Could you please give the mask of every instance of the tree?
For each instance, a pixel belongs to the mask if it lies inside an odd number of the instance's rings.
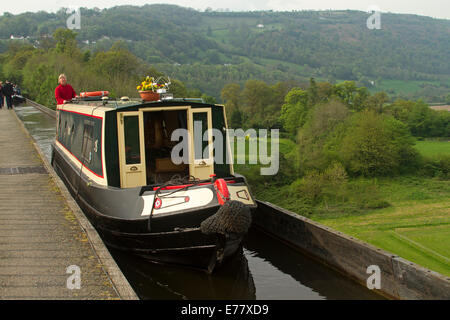
[[[310,170],[323,170],[336,160],[334,158],[327,155],[331,153],[325,148],[326,144],[335,130],[349,117],[349,109],[340,101],[336,99],[322,105],[318,105],[311,110],[303,127],[299,130],[297,138],[297,147],[295,151],[295,155],[291,153],[291,160],[295,162],[298,171],[302,174]]]
[[[156,78],[163,74],[133,55],[127,48],[128,44],[124,42],[116,42],[109,50],[92,54],[88,51],[80,52],[75,41],[76,34],[69,30],[60,29],[55,32],[56,47],[47,50],[37,49],[30,45],[23,45],[13,41],[9,50],[4,54],[0,55],[0,79],[6,77],[20,85],[31,99],[49,107],[55,107],[54,93],[59,74],[65,73],[74,89],[79,92],[86,91],[109,90],[111,98],[124,96],[133,97],[139,96],[136,87],[144,76],[150,75]],[[186,88],[182,82],[172,79],[171,91],[178,97],[186,97]],[[206,97],[209,102],[214,103],[213,97]],[[198,98],[203,94],[199,91]]]
[[[230,83],[223,87],[221,94],[222,101],[225,103],[228,115],[232,114],[234,109],[239,108],[240,104],[241,94],[241,88],[239,84],[235,83]]]
[[[217,102],[215,98],[211,96],[204,94],[201,95],[201,96],[204,102],[210,104],[216,104]]]
[[[361,87],[356,89],[356,93],[354,96],[352,103],[352,110],[356,111],[360,111],[366,108],[367,108],[367,104],[370,94],[366,87]]]
[[[413,149],[414,142],[406,126],[399,121],[387,116],[377,114],[372,111],[364,111],[354,115],[351,119],[341,144],[341,157],[348,171],[354,175],[361,175],[371,177],[395,174],[411,168],[417,161],[418,153]]]
[[[324,103],[328,102],[331,97],[333,93],[333,86],[331,83],[327,82],[319,82],[318,84],[317,82],[318,99],[319,103]]]
[[[419,137],[435,137],[448,136],[449,112],[447,111],[437,111],[430,108],[427,104],[420,100],[416,102],[403,100],[398,100],[385,108],[385,112],[393,116],[397,119],[405,123],[413,135]]]
[[[254,116],[258,116],[264,113],[265,107],[270,103],[270,99],[273,93],[271,89],[264,81],[256,80],[248,80],[245,84],[244,88],[242,92],[242,97],[244,104],[243,111],[253,115]]]
[[[309,87],[307,91],[308,97],[308,105],[311,107],[315,105],[319,102],[318,88],[314,78],[310,78],[310,83]]]
[[[343,82],[335,85],[334,88],[334,94],[335,94],[351,109],[353,109],[354,100],[354,96],[355,96],[357,92],[357,88],[355,82],[353,81],[345,81]]]
[[[369,97],[367,102],[367,106],[369,110],[372,110],[378,113],[382,113],[384,104],[389,101],[389,97],[386,92],[382,91],[383,92],[378,92],[372,96]]]
[[[14,83],[22,83],[23,79],[23,75],[20,71],[27,62],[33,55],[34,51],[34,48],[30,48],[23,45],[19,51],[12,51],[15,53],[9,54],[10,57],[8,63],[4,65],[3,70],[6,78],[10,81]]]
[[[230,128],[242,128],[243,118],[241,111],[238,109],[240,108],[234,108],[231,114],[230,123]]]
[[[308,93],[303,90],[298,88],[294,88],[286,95],[285,99],[285,103],[282,107],[281,110],[280,120],[284,129],[294,138],[297,133],[298,129],[302,127],[306,121],[306,117],[308,112]]]
[[[87,51],[83,52],[83,62],[88,62],[90,59],[91,57],[91,53],[88,49]]]
[[[191,98],[202,98],[202,93],[200,89],[196,88],[194,89],[187,90],[187,96]]]
[[[80,53],[77,46],[77,40],[76,42],[77,33],[69,29],[61,28],[55,30],[53,36],[56,41],[56,53],[63,53],[67,54],[72,57],[73,57]]]
[[[95,56],[90,59],[89,64],[94,71],[110,79],[116,78],[133,77],[137,80],[137,78],[142,76],[142,65],[141,61],[119,43],[116,43],[109,51],[103,52],[98,52]]]
[[[269,110],[272,105],[273,107],[273,98],[275,94],[272,88],[263,81],[257,80],[248,80],[245,84],[244,88],[241,93],[242,97],[242,105],[240,109],[246,116],[244,126],[256,128],[259,127],[268,127],[267,123],[264,123],[268,116],[274,115],[275,110]]]
[[[186,87],[181,81],[177,80],[173,79],[175,80],[171,80],[172,83],[170,88],[170,92],[173,93],[174,97],[177,98],[182,98],[187,96],[187,91]]]
[[[427,105],[422,101],[417,101],[412,107],[407,117],[406,122],[414,136],[424,137],[431,136],[435,136],[432,131],[433,122],[434,110],[430,109],[428,105]]]
[[[54,38],[51,38],[47,36],[41,36],[39,39],[39,47],[46,51],[48,51],[56,46]]]

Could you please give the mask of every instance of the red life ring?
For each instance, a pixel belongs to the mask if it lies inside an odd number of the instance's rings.
[[[222,205],[229,200],[230,200],[230,195],[228,187],[226,181],[223,179],[216,179],[214,183],[214,187],[215,187],[218,199],[220,205]]]
[[[101,97],[110,95],[109,94],[109,91],[97,91],[93,92],[80,92],[80,97],[97,97],[101,96]]]

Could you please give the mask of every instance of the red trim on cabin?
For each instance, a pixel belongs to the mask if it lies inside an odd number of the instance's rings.
[[[66,112],[73,113],[81,115],[90,117],[103,120],[103,117],[96,116],[89,114],[82,113],[68,110],[62,109],[57,109],[58,111],[62,111]]]
[[[186,184],[186,185],[168,186],[161,189],[162,191],[167,190],[175,190],[184,188],[189,187],[194,185],[192,184]],[[197,186],[212,185],[211,181],[206,183],[203,183],[197,184]],[[233,180],[229,180],[231,181],[226,181],[228,185],[229,184],[233,184],[237,182]],[[153,191],[155,191],[159,188],[154,186]]]
[[[194,185],[192,184],[184,184],[186,185],[169,186],[163,188],[160,190],[175,190],[184,188],[189,187]],[[205,185],[209,185],[212,183],[201,183],[197,185],[200,186]],[[154,186],[153,191],[155,191],[159,188]]]
[[[70,151],[57,139],[55,140],[70,154],[85,168],[90,172],[96,176],[100,178],[104,179],[104,168],[103,157],[101,154],[102,174],[100,175],[94,172],[86,166]],[[102,128],[101,141],[100,140],[102,147],[102,152],[104,152],[103,147],[103,119],[102,117],[94,116],[87,114],[61,109],[56,109],[59,111],[67,112],[95,118],[102,120],[102,125],[101,123]],[[60,129],[59,127],[58,130]]]

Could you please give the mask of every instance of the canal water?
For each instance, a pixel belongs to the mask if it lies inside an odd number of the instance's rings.
[[[375,294],[363,286],[311,259],[258,230],[251,229],[244,241],[243,250],[211,275],[188,269],[150,263],[126,253],[110,249],[111,254],[134,289],[141,299],[218,299],[231,300],[235,299],[260,300],[315,300],[338,299],[383,299],[379,295]],[[16,112],[47,157],[51,156],[51,143],[55,136],[55,120],[31,106],[16,107]]]

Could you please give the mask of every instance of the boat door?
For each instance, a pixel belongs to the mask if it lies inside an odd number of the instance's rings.
[[[211,131],[212,127],[212,117],[210,108],[190,108],[189,115],[189,130],[191,133],[191,148],[192,152],[190,152],[190,174],[196,178],[201,179],[209,179],[210,175],[214,174],[213,139]]]
[[[143,123],[143,114],[140,112],[118,112],[118,134],[119,154],[120,172],[121,188],[132,188],[146,185],[146,172],[145,149]]]

